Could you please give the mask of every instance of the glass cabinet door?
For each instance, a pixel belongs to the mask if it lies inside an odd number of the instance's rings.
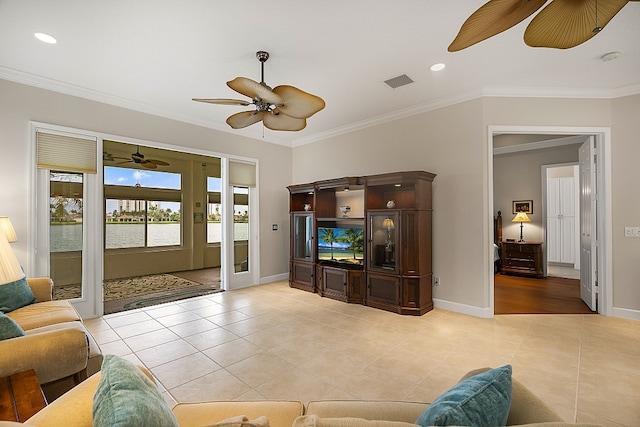
[[[312,261],[314,259],[313,228],[313,214],[293,214],[292,231],[293,239],[292,254],[294,259],[304,259]]]
[[[384,270],[395,273],[398,271],[399,253],[397,232],[398,226],[398,211],[391,211],[369,212],[369,230],[370,234],[368,255],[369,263],[368,268]]]

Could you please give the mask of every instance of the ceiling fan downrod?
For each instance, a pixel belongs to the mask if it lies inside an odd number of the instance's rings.
[[[602,29],[603,28],[598,25],[598,0],[595,0],[595,26],[592,31],[595,34],[599,33]]]
[[[256,52],[256,58],[260,61],[261,65],[261,84],[268,87],[265,82],[264,79],[264,63],[268,60],[269,56],[269,53],[265,51],[260,51]]]

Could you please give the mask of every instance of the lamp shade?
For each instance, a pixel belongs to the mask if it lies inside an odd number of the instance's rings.
[[[23,278],[25,275],[20,265],[20,264],[11,248],[6,236],[3,232],[0,232],[0,284],[10,283]]]
[[[392,218],[387,218],[383,220],[383,227],[387,229],[387,230],[391,230],[395,228],[395,226]]]
[[[529,218],[525,212],[518,212],[512,221],[513,222],[531,222],[530,218]]]
[[[9,218],[5,216],[0,216],[0,233],[4,232],[5,235],[9,243],[17,242],[17,236]]]

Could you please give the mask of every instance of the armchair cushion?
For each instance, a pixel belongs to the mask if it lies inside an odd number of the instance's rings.
[[[37,300],[25,278],[24,277],[15,281],[3,284],[0,284],[0,310],[4,313],[10,312],[24,306],[34,303]]]
[[[25,334],[24,330],[12,319],[8,317],[2,312],[0,312],[0,340],[2,340],[24,336]]]

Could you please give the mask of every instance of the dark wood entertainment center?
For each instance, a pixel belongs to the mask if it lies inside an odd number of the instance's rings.
[[[432,182],[436,175],[422,170],[355,177],[347,177],[289,186],[291,226],[290,286],[344,302],[361,304],[401,314],[421,315],[433,309],[432,292]],[[321,240],[324,245],[320,251],[318,244]]]

